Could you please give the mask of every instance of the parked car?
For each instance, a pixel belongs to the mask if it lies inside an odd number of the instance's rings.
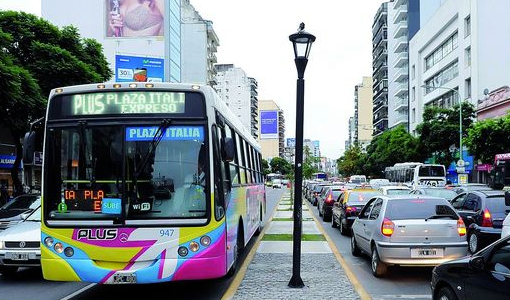
[[[350,233],[352,225],[358,214],[367,202],[373,197],[381,194],[378,190],[372,189],[354,189],[350,190],[346,190],[333,204],[332,211],[331,225],[334,229],[338,227],[342,235],[347,235]]]
[[[40,266],[40,250],[41,228],[41,210],[39,205],[39,208],[35,210],[22,222],[8,228],[0,233],[0,273],[5,277],[14,276],[20,267],[35,267]]]
[[[476,191],[494,190],[487,185],[488,184],[478,183],[467,183],[469,184],[457,185],[459,186],[452,187],[452,190],[458,194],[465,192],[473,191],[478,190]]]
[[[443,187],[419,187],[410,192],[412,193],[410,194],[421,195],[426,195],[434,197],[440,197],[450,201],[457,196],[457,192],[456,194],[452,189],[448,189]]]
[[[392,185],[388,186],[383,186],[378,189],[383,195],[388,195],[392,196],[393,195],[397,195],[410,194],[411,190],[412,191],[409,187],[405,186],[399,186]]]
[[[275,188],[282,188],[282,180],[280,179],[273,179],[272,182],[272,186],[273,190]]]
[[[337,200],[341,194],[344,190],[342,186],[338,185],[334,186],[326,186],[321,193],[318,198],[318,214],[322,217],[324,221],[331,221],[333,203],[334,203],[336,198]]]
[[[451,201],[453,206],[461,216],[467,228],[467,236],[470,252],[475,253],[479,250],[500,238],[502,233],[503,221],[510,210],[510,206],[506,206],[504,191],[498,190],[490,190],[488,191],[473,191],[459,195]]]
[[[16,197],[1,207],[0,208],[0,230],[3,230],[21,222],[26,217],[33,211],[37,209],[41,205],[40,194],[25,194]]]
[[[455,299],[475,300],[482,299],[509,299],[510,295],[510,235],[495,242],[474,255],[446,262],[439,265],[433,269],[431,282],[432,296],[434,300]]]
[[[442,198],[426,196],[405,195],[390,197],[381,195],[374,197],[365,205],[352,225],[351,252],[355,257],[363,253],[370,255],[372,272],[374,276],[379,277],[386,274],[388,265],[434,266],[446,261],[467,255],[466,228],[463,221],[449,202]]]

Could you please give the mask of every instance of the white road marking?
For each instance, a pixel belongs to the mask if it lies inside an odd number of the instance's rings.
[[[84,287],[65,297],[60,299],[61,300],[69,300],[78,295],[82,293],[96,285],[95,282]]]

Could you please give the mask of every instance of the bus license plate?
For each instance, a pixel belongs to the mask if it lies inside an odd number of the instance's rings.
[[[136,274],[132,273],[117,273],[113,275],[113,283],[116,284],[132,284],[136,283],[137,279],[136,278]]]
[[[417,248],[419,249],[411,249],[411,257],[416,258],[424,257],[431,258],[439,258],[444,256],[443,251],[443,249],[435,249],[431,248],[425,249],[421,249]]]
[[[10,259],[18,261],[26,261],[30,259],[29,253],[11,253],[10,255]]]

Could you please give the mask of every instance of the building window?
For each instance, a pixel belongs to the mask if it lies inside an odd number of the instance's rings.
[[[428,86],[425,90],[425,95],[435,90],[434,86],[435,87],[443,86],[446,83],[458,76],[458,61],[456,61],[452,64],[451,64],[427,80],[426,79],[425,85]]]
[[[471,64],[471,47],[469,47],[465,49],[465,63],[466,67],[469,67]]]
[[[415,87],[412,87],[411,100],[412,101],[414,102],[415,101],[416,93]]]
[[[465,18],[465,23],[464,21],[465,29],[465,37],[469,36],[471,33],[471,23],[470,16],[469,16]]]
[[[465,80],[465,97],[466,99],[471,97],[471,78],[469,78]]]
[[[425,70],[429,69],[436,64],[450,53],[455,49],[458,47],[458,36],[457,31],[453,36],[449,37],[446,41],[429,55],[425,58]]]
[[[413,64],[412,66],[411,79],[415,79],[415,65]]]
[[[414,122],[412,123],[416,122],[416,109],[414,108],[412,109],[411,122]]]
[[[427,107],[434,106],[432,107],[447,108],[451,108],[456,105],[459,101],[457,92],[449,91],[444,94],[424,105]]]

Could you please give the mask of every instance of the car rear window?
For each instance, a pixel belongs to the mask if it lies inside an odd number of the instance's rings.
[[[373,191],[367,192],[369,191],[365,192],[352,192],[349,194],[347,202],[352,203],[365,203],[369,200],[374,196],[381,195],[381,193],[377,191]]]
[[[436,205],[444,205],[448,206],[448,212],[454,215],[456,215],[453,209],[449,206],[447,201],[442,199],[403,199],[401,200],[389,201],[387,207],[385,217],[386,217],[392,220],[417,219],[424,219],[434,215],[436,215]]]
[[[504,197],[490,197],[488,198],[487,199],[487,207],[490,212],[503,212],[510,211],[510,206],[506,206]]]
[[[410,194],[410,190],[406,189],[388,189],[387,192],[388,195],[397,195]]]
[[[458,195],[457,193],[452,190],[446,189],[425,189],[425,193],[428,195],[435,197],[441,197],[447,199],[447,200],[452,199]]]
[[[332,196],[335,200],[336,199],[341,195],[342,191],[343,190],[333,190],[332,192]]]

